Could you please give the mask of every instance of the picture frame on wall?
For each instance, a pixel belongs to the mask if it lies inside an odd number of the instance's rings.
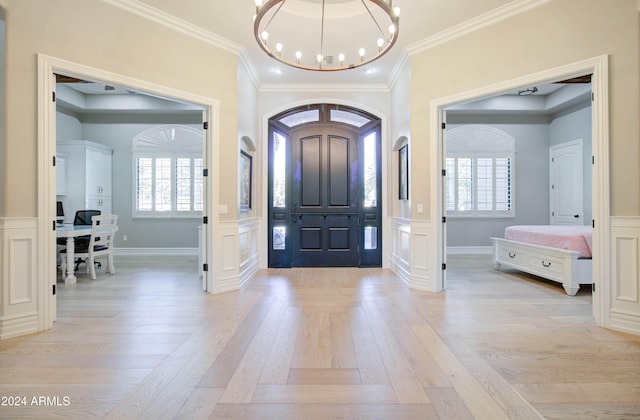
[[[406,144],[399,149],[399,200],[408,200],[408,144]]]
[[[241,150],[240,159],[240,210],[247,211],[251,209],[252,203],[252,156],[246,152]]]

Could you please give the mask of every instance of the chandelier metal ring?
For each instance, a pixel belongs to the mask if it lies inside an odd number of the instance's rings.
[[[279,42],[275,44],[276,52],[272,51],[267,42],[269,36],[266,30],[283,7],[287,0],[256,0],[256,14],[254,18],[254,36],[258,44],[269,56],[282,63],[300,69],[314,71],[339,71],[357,68],[377,60],[388,52],[396,42],[399,34],[399,21],[400,9],[392,5],[392,0],[360,0],[367,13],[382,35],[377,42],[377,50],[375,54],[365,57],[365,48],[360,48],[359,53],[360,60],[346,64],[344,62],[345,56],[341,52],[337,65],[328,65],[324,59],[325,15],[325,0],[322,0],[320,39],[320,52],[316,57],[316,65],[302,64],[302,55],[300,51],[295,52],[295,61],[287,58],[283,52],[283,45]],[[379,8],[390,21],[389,32],[385,34],[376,18],[367,4],[372,4]],[[276,7],[273,13],[268,12]]]

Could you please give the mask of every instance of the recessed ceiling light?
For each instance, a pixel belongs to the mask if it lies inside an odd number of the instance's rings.
[[[368,68],[365,72],[365,74],[370,75],[375,73],[377,71],[373,68]]]

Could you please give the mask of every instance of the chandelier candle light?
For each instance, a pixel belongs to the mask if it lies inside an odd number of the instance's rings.
[[[256,14],[254,18],[254,36],[259,46],[271,57],[286,65],[305,70],[320,71],[338,71],[356,68],[372,62],[386,54],[396,42],[398,36],[400,9],[392,4],[393,0],[256,0]],[[358,49],[347,50],[346,41],[361,42]],[[316,45],[309,47],[309,42],[303,40],[317,37]],[[367,47],[376,53],[367,55]],[[305,50],[305,47],[317,49],[313,51]]]

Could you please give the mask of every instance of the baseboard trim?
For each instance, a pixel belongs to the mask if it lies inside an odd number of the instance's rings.
[[[38,313],[31,313],[29,314],[25,314],[0,318],[0,340],[3,340],[20,336],[31,334],[38,332]]]
[[[114,248],[114,255],[117,256],[199,256],[199,248]]]

